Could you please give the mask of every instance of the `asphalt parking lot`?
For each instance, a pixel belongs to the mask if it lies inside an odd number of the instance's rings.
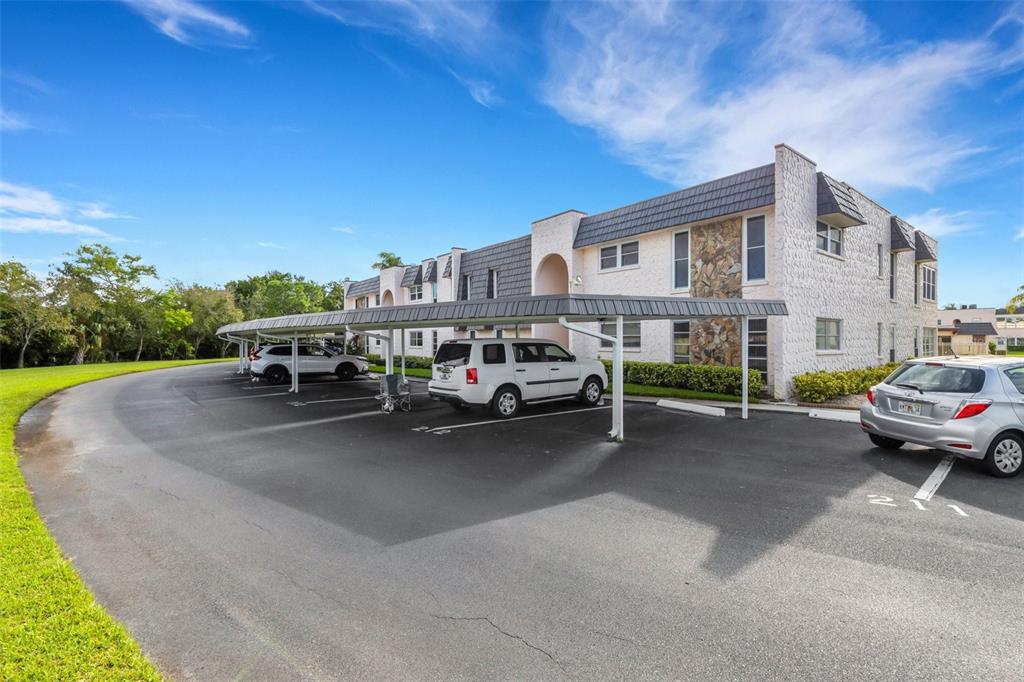
[[[1024,662],[1020,636],[1024,628],[1024,478],[996,480],[959,461],[930,499],[915,498],[943,456],[924,449],[885,452],[872,447],[856,425],[753,411],[749,421],[681,414],[638,402],[625,405],[626,444],[606,443],[611,411],[562,403],[526,408],[517,421],[497,422],[480,411],[459,412],[419,395],[410,414],[381,415],[372,381],[303,383],[299,396],[237,378],[226,366],[213,365],[132,375],[77,387],[39,405],[24,417],[18,436],[23,469],[47,524],[101,602],[125,623],[161,670],[177,679],[497,678],[764,679],[898,677],[905,679],[1019,679]]]

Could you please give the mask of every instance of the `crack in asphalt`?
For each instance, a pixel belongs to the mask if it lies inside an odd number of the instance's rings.
[[[563,665],[550,653],[546,650],[531,643],[522,636],[511,633],[503,629],[486,616],[452,616],[432,613],[431,616],[439,620],[462,621],[475,621],[484,622],[503,635],[509,638],[519,641],[527,647],[540,653],[545,656],[564,673],[568,675],[568,672]]]
[[[243,521],[247,524],[255,527],[265,532],[269,535],[274,536],[268,529],[257,523],[248,519],[243,518]]]
[[[295,586],[300,589],[311,593],[325,600],[331,601],[340,607],[347,610],[348,606],[337,599],[329,595],[323,593],[314,588],[302,584],[297,581],[289,573],[276,569],[270,569],[275,573],[285,578]]]

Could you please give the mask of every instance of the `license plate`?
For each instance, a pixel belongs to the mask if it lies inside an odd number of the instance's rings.
[[[915,416],[920,416],[921,412],[921,405],[917,403],[907,402],[901,402],[903,401],[897,403],[897,411],[900,413]]]
[[[435,376],[439,381],[446,382],[450,382],[452,373],[451,369],[440,366],[435,369]]]

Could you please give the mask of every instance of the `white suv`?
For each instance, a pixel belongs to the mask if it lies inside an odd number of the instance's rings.
[[[301,377],[334,374],[341,380],[350,380],[358,375],[367,373],[369,365],[366,357],[343,354],[337,349],[311,344],[299,344],[298,349],[298,359],[299,373]],[[292,359],[292,349],[290,344],[263,345],[250,355],[250,372],[253,377],[264,378],[271,384],[282,384],[288,381],[291,375]]]
[[[454,407],[488,406],[498,418],[514,418],[523,403],[576,399],[588,405],[596,405],[600,400],[608,379],[604,366],[599,360],[579,360],[553,341],[541,339],[466,339],[443,342],[439,347],[434,359],[428,390],[431,397],[448,402]]]

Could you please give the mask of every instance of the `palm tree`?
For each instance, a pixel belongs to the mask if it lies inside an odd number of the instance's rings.
[[[1006,308],[1009,313],[1014,313],[1020,309],[1024,309],[1024,284],[1018,287],[1017,292],[1007,303]]]
[[[402,266],[402,263],[400,257],[391,252],[384,251],[379,253],[378,256],[379,260],[371,265],[374,269],[383,270],[391,267]]]

